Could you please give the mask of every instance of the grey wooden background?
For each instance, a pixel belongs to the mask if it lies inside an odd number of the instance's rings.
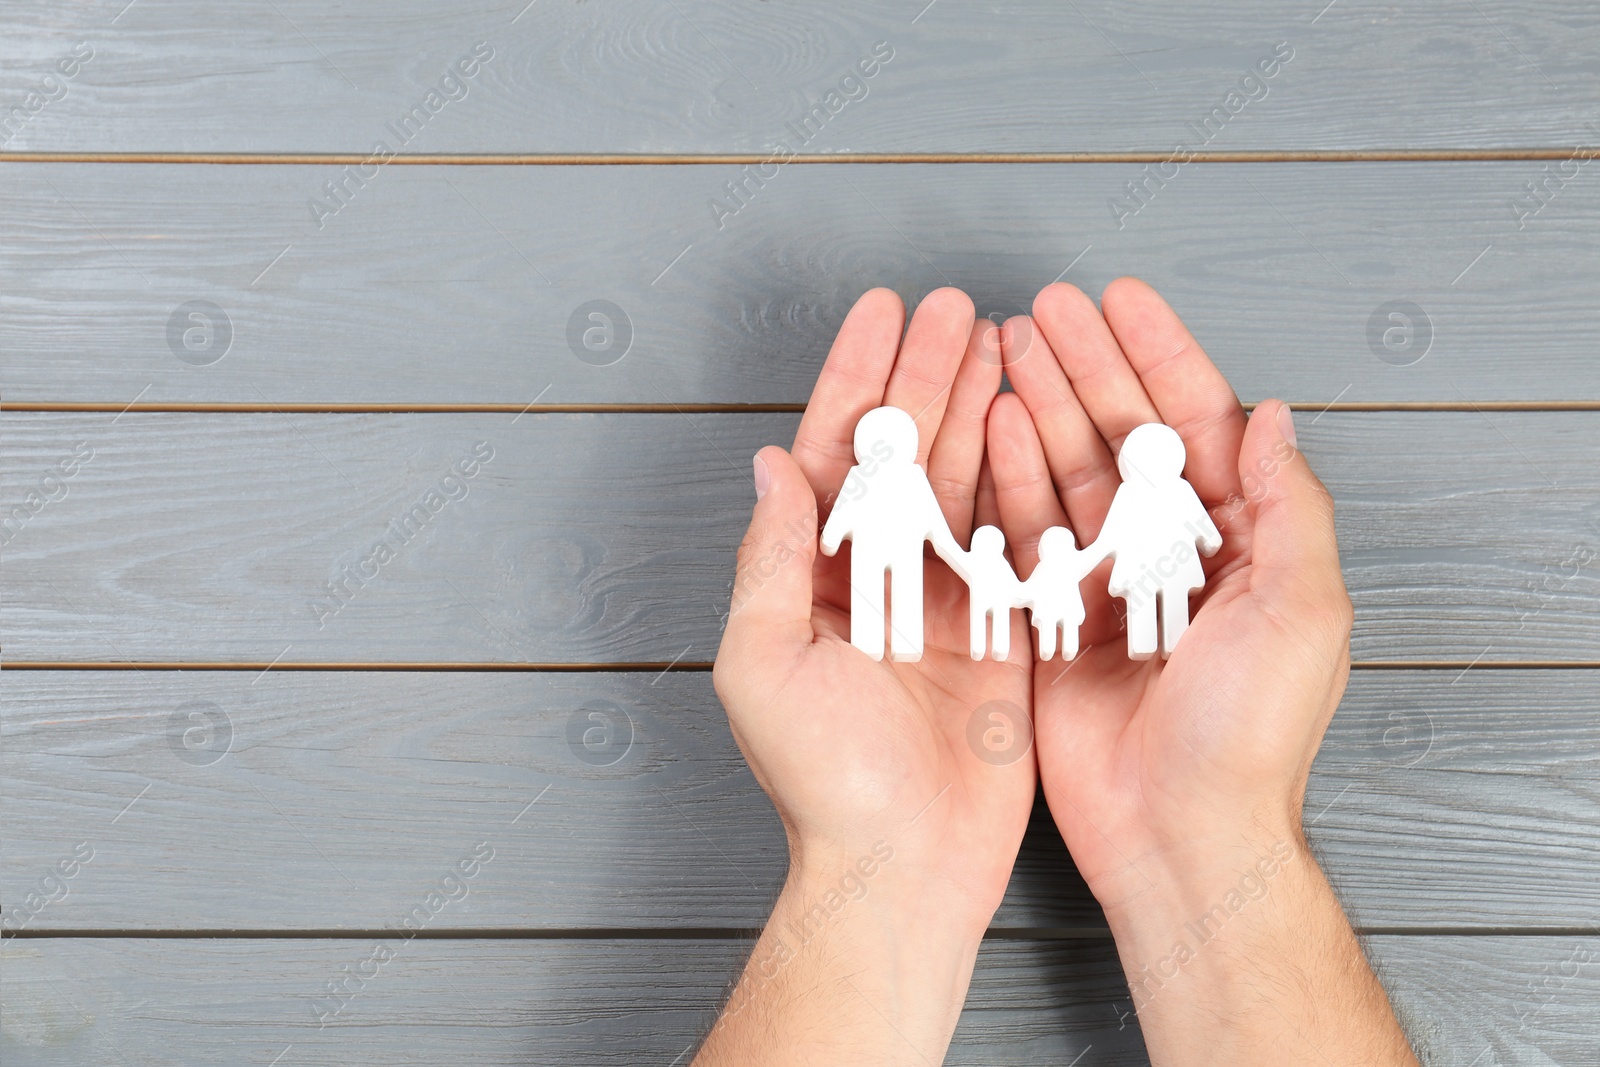
[[[1247,401],[1280,395],[1298,406],[1301,441],[1337,497],[1344,568],[1357,608],[1352,685],[1315,767],[1305,814],[1315,846],[1429,1064],[1600,1064],[1600,471],[1600,162],[1600,8],[1573,0],[1439,4],[828,3],[310,2],[9,4],[0,15],[0,557],[4,563],[0,861],[0,1050],[6,1064],[685,1063],[737,971],[783,877],[782,833],[732,742],[708,676],[750,496],[748,454],[790,436],[833,331],[862,289],[965,287],[987,316],[1014,313],[1058,276],[1095,293],[1117,274],[1139,273],[1167,294]],[[949,1063],[1143,1064],[1144,1050],[1104,923],[1041,807],[983,954]],[[330,615],[324,587],[481,441],[494,457],[379,574]],[[460,857],[485,844],[494,857],[413,941],[392,932]],[[569,342],[569,319],[594,299],[623,309],[629,343],[599,356]],[[873,50],[891,56],[803,146],[791,130]],[[324,1027],[313,1010],[325,984],[368,960],[378,942],[399,950]],[[400,117],[422,103],[426,120],[388,166],[359,169]],[[803,154],[735,202],[725,190],[781,142]],[[480,65],[426,111],[427,92],[474,48]],[[616,728],[598,754],[571,739],[594,711]],[[1182,143],[1200,154],[1161,183],[1144,178]],[[1407,301],[1412,333],[1382,338],[1392,301]],[[1274,52],[1290,56],[1270,79],[1241,80]]]

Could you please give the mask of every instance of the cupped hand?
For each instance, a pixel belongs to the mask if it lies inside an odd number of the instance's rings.
[[[1087,613],[1079,658],[1039,662],[1032,683],[1040,774],[1049,805],[1081,872],[1112,919],[1179,872],[1216,856],[1248,868],[1251,855],[1297,841],[1308,769],[1348,677],[1351,606],[1341,578],[1329,495],[1298,451],[1287,406],[1267,400],[1248,419],[1233,391],[1168,305],[1147,284],[1125,277],[1106,288],[1101,309],[1072,285],[1052,284],[1037,296],[1033,315],[1008,321],[1001,342],[1015,395],[1000,395],[991,411],[988,446],[1001,522],[1024,578],[1036,562],[1038,537],[1051,525],[1069,525],[1082,546],[1098,535],[1119,482],[1114,459],[1126,434],[1142,422],[1161,421],[1176,429],[1187,447],[1186,475],[1224,536],[1221,550],[1205,562],[1207,585],[1191,602],[1192,624],[1169,659],[1129,660],[1119,602],[1107,596],[1105,563],[1082,583]]]
[[[983,487],[986,420],[1002,376],[995,328],[987,321],[975,322],[971,299],[956,289],[939,289],[923,299],[902,339],[905,310],[894,292],[877,288],[860,297],[839,331],[789,452],[768,446],[754,458],[757,505],[739,556],[733,604],[713,675],[736,740],[785,823],[795,868],[827,863],[843,869],[882,842],[893,852],[892,869],[946,895],[977,924],[986,924],[1004,893],[1034,797],[1037,770],[1027,735],[1031,656],[1018,615],[1010,660],[974,662],[969,656],[966,586],[930,553],[925,563],[925,652],[919,662],[874,661],[849,644],[849,547],[832,557],[817,555],[817,532],[855,459],[852,442],[857,419],[873,408],[889,404],[915,416],[919,453],[953,536],[965,546],[975,524],[997,521],[992,488]],[[1016,734],[1012,752],[972,747],[968,726],[987,704]]]

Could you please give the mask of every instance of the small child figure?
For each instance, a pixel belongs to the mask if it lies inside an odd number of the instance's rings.
[[[1039,546],[1040,560],[1022,589],[1032,612],[1032,621],[1038,632],[1040,660],[1047,660],[1055,657],[1059,629],[1062,660],[1072,660],[1079,652],[1079,628],[1086,616],[1079,583],[1105,555],[1096,553],[1096,544],[1083,551],[1077,550],[1073,532],[1064,527],[1051,527],[1042,534]]]
[[[968,584],[970,608],[970,655],[975,660],[982,660],[986,647],[991,647],[991,659],[1004,660],[1009,656],[1011,610],[1024,606],[1022,585],[1004,554],[1004,536],[997,527],[986,525],[979,528],[973,533],[971,550],[963,555],[958,571]],[[992,646],[988,639],[992,624]]]

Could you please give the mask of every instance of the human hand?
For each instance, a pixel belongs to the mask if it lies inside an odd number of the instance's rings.
[[[849,644],[849,555],[817,556],[818,501],[825,514],[854,463],[853,430],[863,413],[892,405],[916,417],[921,462],[956,541],[998,516],[992,492],[981,489],[986,419],[1002,375],[990,322],[975,324],[972,301],[956,289],[940,289],[923,300],[901,340],[904,309],[895,293],[880,289],[865,293],[846,318],[813,393],[790,453],[768,446],[754,460],[758,503],[740,554],[733,604],[713,675],[736,741],[784,822],[791,853],[790,878],[740,990],[748,986],[765,952],[779,971],[813,927],[796,923],[848,877],[860,859],[892,851],[889,862],[873,863],[860,897],[826,913],[828,951],[851,961],[843,979],[850,987],[827,1011],[831,1033],[850,1029],[851,1010],[871,1002],[860,1026],[893,1019],[890,1046],[938,1059],[953,1027],[981,936],[1003,895],[1034,799],[1036,771],[1025,722],[1017,722],[1017,757],[1008,763],[984,760],[969,746],[969,723],[982,705],[1004,700],[1018,719],[1027,714],[1031,660],[1020,613],[1012,620],[1015,650],[1007,662],[969,658],[965,584],[932,555],[925,560],[925,651],[919,662],[874,661]],[[796,997],[841,981],[831,957],[801,960],[807,978]],[[732,1061],[752,1051],[721,1023],[706,1047]],[[863,1054],[871,1045],[859,1037],[852,1046],[857,1061],[890,1062]]]
[[[1331,889],[1303,843],[1301,813],[1309,768],[1347,680],[1352,609],[1340,572],[1330,497],[1297,449],[1290,412],[1280,401],[1263,402],[1248,420],[1232,390],[1170,308],[1146,284],[1123,278],[1106,288],[1100,312],[1077,288],[1053,284],[1037,296],[1033,315],[1008,321],[1001,344],[1015,395],[998,397],[990,412],[989,453],[1000,516],[1023,573],[1033,568],[1042,531],[1060,523],[1097,539],[1119,482],[1113,457],[1132,428],[1156,420],[1176,428],[1187,449],[1186,475],[1224,536],[1187,631],[1169,659],[1131,660],[1102,563],[1085,599],[1084,650],[1075,661],[1041,661],[1034,672],[1034,708],[1041,781],[1057,826],[1110,923],[1153,1063],[1255,1065],[1301,1062],[1414,1065],[1415,1059]]]
[[[1161,870],[1243,847],[1258,854],[1275,841],[1297,841],[1307,772],[1346,681],[1351,610],[1339,567],[1330,498],[1296,448],[1287,406],[1267,400],[1249,421],[1228,384],[1165,302],[1143,282],[1124,278],[1106,288],[1102,313],[1075,287],[1056,283],[1038,294],[1033,317],[1008,321],[1002,344],[1015,395],[999,397],[991,414],[989,446],[1002,522],[1024,573],[1035,564],[1038,538],[1049,525],[1069,525],[1085,541],[1097,537],[1119,483],[1114,457],[1127,433],[1142,422],[1163,421],[1178,431],[1188,451],[1185,474],[1225,535],[1220,552],[1204,562],[1208,586],[1195,600],[1192,624],[1169,660],[1129,660],[1116,602],[1098,576],[1089,586],[1079,659],[1038,665],[1034,689],[1041,777],[1051,809],[1083,876],[1111,915],[1141,897]]]

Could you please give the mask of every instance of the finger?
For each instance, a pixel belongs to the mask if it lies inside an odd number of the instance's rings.
[[[754,471],[758,497],[747,532],[739,548],[732,601],[719,658],[728,655],[745,662],[775,654],[791,654],[812,642],[812,570],[817,548],[817,518],[814,493],[802,469],[783,449],[769,445],[755,455]]]
[[[1257,406],[1249,419],[1237,472],[1247,488],[1253,522],[1251,526],[1251,588],[1279,608],[1277,613],[1288,618],[1305,617],[1314,628],[1348,643],[1349,601],[1342,578],[1334,524],[1332,498],[1297,447],[1289,408],[1280,401],[1268,400]]]
[[[803,471],[818,498],[825,501],[837,491],[855,460],[853,446],[854,429],[861,416],[884,403],[884,390],[894,364],[904,322],[904,307],[897,294],[885,288],[874,288],[863,295],[847,314],[821,371],[796,434],[791,456]]]
[[[974,324],[928,459],[927,474],[953,536],[965,544],[972,530],[979,476],[983,462],[989,409],[998,392],[1003,370],[985,346],[986,332],[994,328],[986,319]]]
[[[883,398],[884,404],[900,408],[913,416],[918,426],[918,462],[925,465],[945,412],[954,379],[968,344],[974,321],[974,308],[971,299],[959,289],[946,287],[934,291],[923,299],[914,313],[894,363]]]
[[[985,525],[1000,526],[1000,518],[992,469],[986,454],[982,462],[979,475],[973,521],[973,529]]]
[[[1124,436],[1136,426],[1159,419],[1158,413],[1094,302],[1074,286],[1056,282],[1040,292],[1034,302],[1034,318],[1090,418],[1115,455]]]
[[[1004,394],[996,398],[991,408],[988,429],[989,460],[993,474],[1001,528],[1013,553],[1018,575],[1025,578],[1037,564],[1039,538],[1048,527],[1066,525],[1066,514],[1056,497],[1043,448],[1025,405],[1013,394]]]
[[[1203,501],[1222,501],[1239,490],[1238,457],[1247,419],[1236,394],[1170,306],[1146,282],[1126,276],[1110,283],[1101,298],[1105,320],[1164,422],[1178,431],[1188,451],[1185,475]]]
[[[1054,487],[1073,528],[1085,544],[1098,535],[1120,480],[1112,453],[1084,409],[1046,337],[1027,316],[1009,318],[1001,332],[1002,349],[1007,377],[1029,412],[1045,454]]]

